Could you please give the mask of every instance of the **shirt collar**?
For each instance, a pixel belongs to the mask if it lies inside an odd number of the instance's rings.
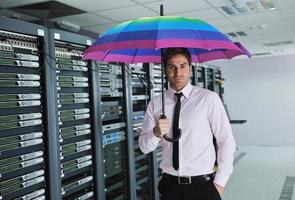
[[[178,92],[177,92],[173,89],[170,87],[169,88],[167,91],[168,95],[172,97],[172,99],[175,93],[179,93],[182,92],[184,96],[186,99],[190,97],[189,96],[192,90],[192,86],[190,82],[188,82],[188,83],[182,90]]]

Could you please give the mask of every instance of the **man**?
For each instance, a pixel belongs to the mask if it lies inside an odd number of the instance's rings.
[[[146,154],[156,149],[158,145],[162,145],[162,158],[160,166],[163,172],[163,177],[160,181],[158,188],[163,200],[216,200],[220,199],[224,188],[233,170],[233,153],[235,150],[235,143],[227,116],[222,103],[218,95],[211,91],[190,85],[191,61],[191,56],[187,49],[183,48],[170,48],[165,50],[164,61],[166,75],[169,82],[169,88],[165,93],[166,100],[165,105],[167,119],[161,119],[161,97],[158,96],[151,100],[147,108],[139,141],[139,145],[142,152]],[[168,142],[162,137],[166,134],[170,137],[180,135],[179,131],[182,133],[178,142]],[[216,159],[215,150],[213,143],[213,135],[215,136],[218,148],[217,155],[218,169],[213,168]]]

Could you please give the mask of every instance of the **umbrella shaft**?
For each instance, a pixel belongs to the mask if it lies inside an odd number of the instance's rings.
[[[161,87],[162,93],[161,91],[162,95],[162,116],[165,116],[165,104],[164,89],[164,67],[165,69],[164,63],[164,59],[163,61],[164,55],[164,50],[165,49],[161,48],[161,81],[162,79]],[[160,16],[164,16],[164,11],[163,4],[160,4]]]
[[[161,83],[161,87],[162,93],[161,91],[162,95],[161,93],[162,97],[162,115],[166,116],[165,115],[165,104],[164,89],[164,67],[165,69],[164,62],[164,50],[162,47],[161,52],[161,81],[162,79]]]

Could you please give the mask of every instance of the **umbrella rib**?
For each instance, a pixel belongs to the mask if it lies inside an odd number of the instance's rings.
[[[135,51],[134,55],[132,59],[132,62],[130,63],[134,63],[135,58],[138,50],[138,49],[139,48],[135,49]]]
[[[104,56],[102,60],[103,61],[104,61],[109,53],[109,51],[107,51]]]

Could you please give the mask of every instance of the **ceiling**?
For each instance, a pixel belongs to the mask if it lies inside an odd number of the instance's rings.
[[[197,18],[205,21],[214,26],[234,41],[239,41],[245,46],[256,56],[263,56],[289,54],[295,54],[295,0],[260,0],[260,2],[272,2],[276,9],[266,10],[261,10],[258,12],[250,12],[232,16],[225,13],[221,8],[223,6],[228,6],[235,2],[254,2],[259,0],[57,0],[53,1],[43,0],[0,0],[0,16],[6,16],[16,18],[27,21],[35,22],[42,20],[46,20],[52,22],[64,20],[77,25],[82,29],[93,32],[98,34],[119,23],[128,20],[146,16],[159,16],[160,4],[164,4],[164,15],[173,15]],[[49,8],[50,6],[51,10],[44,10]],[[240,35],[236,33],[243,33]]]

